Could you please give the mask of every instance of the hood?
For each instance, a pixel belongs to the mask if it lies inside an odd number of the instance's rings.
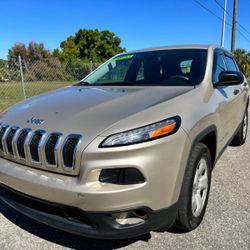
[[[86,145],[97,136],[114,124],[123,119],[129,116],[171,99],[187,92],[194,88],[192,87],[128,87],[102,87],[98,86],[94,87],[88,87],[72,86],[35,97],[29,99],[12,107],[0,117],[0,123],[18,126],[23,128],[42,129],[48,132],[60,132],[67,135],[73,133],[82,134],[84,138],[84,144]],[[28,122],[31,118],[44,120],[42,124],[38,125],[32,124]]]

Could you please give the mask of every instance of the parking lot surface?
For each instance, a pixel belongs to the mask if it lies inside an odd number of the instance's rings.
[[[143,236],[133,239],[114,241],[106,241],[89,239],[60,231],[34,221],[18,213],[0,201],[0,249],[37,249],[120,249],[193,249],[250,249],[250,130],[248,139],[245,145],[239,148],[229,147],[218,162],[213,172],[210,197],[205,217],[202,224],[195,230],[191,232],[183,234],[171,231],[162,233],[152,232]]]

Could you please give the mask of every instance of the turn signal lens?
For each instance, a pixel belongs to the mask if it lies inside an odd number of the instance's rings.
[[[157,129],[155,131],[154,130],[150,136],[151,139],[165,135],[171,133],[176,127],[176,122],[174,122],[170,124]]]

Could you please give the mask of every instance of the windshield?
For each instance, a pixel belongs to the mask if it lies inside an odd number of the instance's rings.
[[[83,85],[126,85],[147,86],[145,85],[154,86],[193,86],[199,84],[203,79],[205,72],[207,56],[207,50],[203,49],[173,49],[171,50],[166,50],[132,53],[119,55],[111,59],[105,63],[98,69],[84,79],[81,83]]]

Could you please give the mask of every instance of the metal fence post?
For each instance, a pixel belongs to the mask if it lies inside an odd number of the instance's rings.
[[[91,59],[90,64],[90,72],[94,71],[93,70],[93,63]]]
[[[22,86],[23,96],[25,100],[26,98],[26,91],[24,79],[23,72],[22,64],[21,60],[21,56],[18,56],[19,62],[20,72],[21,78]]]

